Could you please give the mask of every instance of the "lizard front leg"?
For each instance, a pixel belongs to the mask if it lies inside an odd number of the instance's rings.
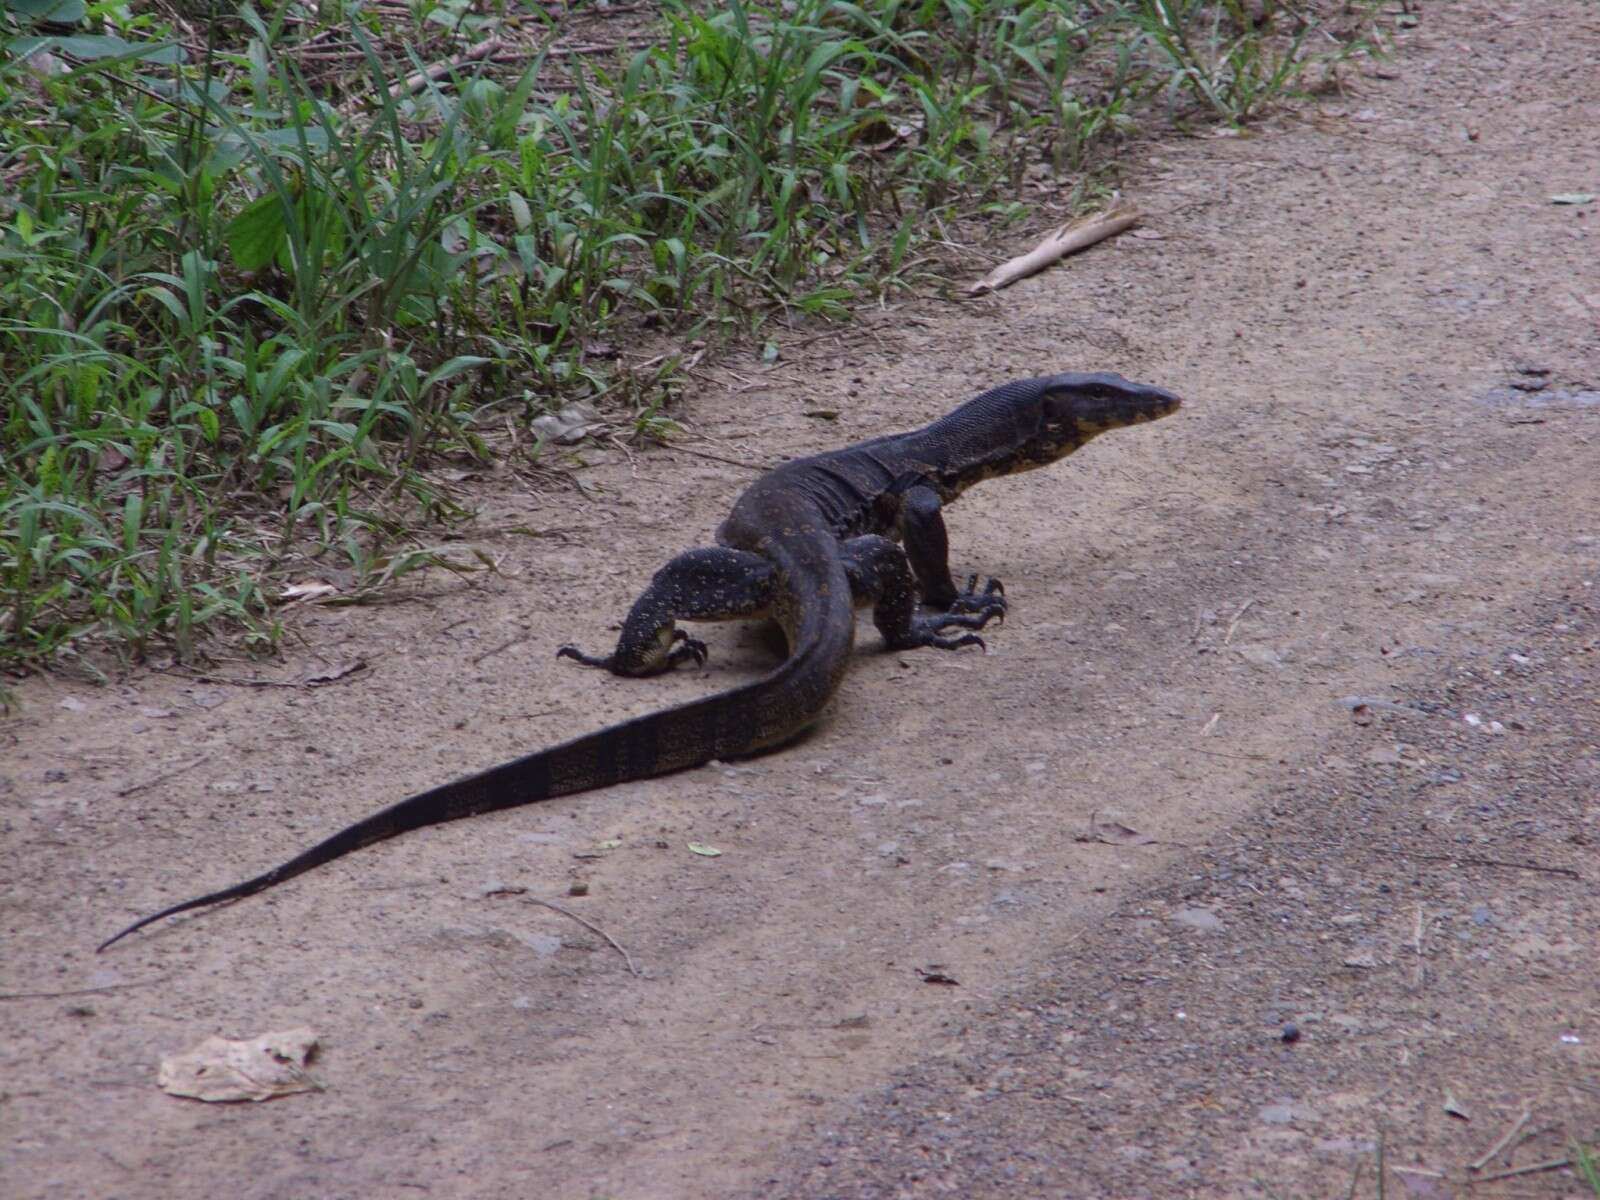
[[[678,555],[658,571],[628,613],[615,651],[609,656],[588,655],[574,646],[562,646],[557,654],[623,676],[646,676],[662,673],[691,658],[701,666],[706,660],[706,645],[674,626],[677,619],[712,621],[764,617],[771,603],[776,570],[770,561],[757,554],[720,547],[694,549]]]
[[[950,611],[919,614],[912,567],[905,550],[885,537],[869,535],[847,540],[840,549],[856,606],[872,605],[874,622],[891,651],[927,646],[951,650],[970,645],[984,646],[983,640],[973,632],[944,637],[943,630],[950,628],[981,629],[996,612],[963,613]]]
[[[977,590],[978,575],[969,576],[965,590],[957,591],[948,566],[948,538],[942,515],[942,503],[936,491],[924,484],[909,489],[901,496],[894,520],[925,605],[949,614],[962,613],[981,615],[984,619],[976,628],[993,616],[1004,617],[1007,608],[1003,587],[998,579],[989,579],[982,591]]]

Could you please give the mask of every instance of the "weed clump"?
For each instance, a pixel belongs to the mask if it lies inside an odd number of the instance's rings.
[[[1313,60],[1309,17],[1231,0],[796,0],[708,6],[665,0],[630,34],[456,0],[218,8],[85,6],[82,0],[9,0],[0,18],[0,661],[27,665],[92,641],[139,655],[158,642],[187,657],[200,629],[221,619],[270,645],[274,596],[296,571],[341,570],[358,593],[439,558],[416,531],[460,513],[441,465],[480,463],[505,452],[490,432],[584,396],[622,402],[641,434],[659,433],[681,343],[750,331],[780,314],[830,319],[917,278],[919,245],[961,216],[1016,217],[1024,178],[1083,173],[1148,115],[1244,122],[1284,94]],[[656,354],[620,355],[613,343],[647,341]],[[1329,39],[1315,51],[1324,61],[1356,47]]]

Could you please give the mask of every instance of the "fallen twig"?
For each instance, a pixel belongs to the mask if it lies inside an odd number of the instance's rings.
[[[1420,860],[1456,864],[1464,866],[1481,866],[1525,870],[1560,875],[1581,881],[1582,877],[1575,868],[1494,859],[1472,856],[1430,854],[1400,849],[1373,848],[1373,852],[1404,856]]]
[[[664,443],[664,448],[670,452],[677,452],[759,473],[763,473],[771,469],[771,467],[739,460],[692,448],[679,443]]]
[[[1521,1167],[1508,1169],[1477,1177],[1468,1181],[1471,1184],[1487,1182],[1567,1167],[1571,1165],[1571,1158],[1563,1157]]]
[[[1231,644],[1231,640],[1241,620],[1251,607],[1256,603],[1255,598],[1250,598],[1238,609],[1231,621],[1225,635],[1223,642],[1224,646]]]
[[[1188,748],[1194,752],[1205,756],[1243,761],[1266,762],[1272,761],[1267,756],[1248,752],[1242,753],[1229,753],[1204,749],[1192,746]]]
[[[1425,930],[1425,923],[1423,907],[1419,902],[1415,907],[1415,918],[1413,936],[1413,946],[1416,956],[1413,986],[1420,989],[1425,981],[1425,961],[1423,957],[1423,942]]]
[[[458,54],[411,75],[402,82],[396,96],[413,94],[421,90],[427,85],[457,70],[463,65],[489,57],[507,48],[506,40],[499,38],[490,38]]]
[[[966,290],[969,297],[999,290],[1041,270],[1062,258],[1129,229],[1139,221],[1141,215],[1133,205],[1118,201],[1107,210],[1067,223],[1049,235],[1032,251],[1003,263]]]
[[[57,999],[85,995],[98,994],[140,987],[165,981],[171,976],[163,976],[145,980],[87,988],[47,992],[0,993],[0,1001],[39,999]]]
[[[553,902],[533,897],[524,897],[527,901],[550,909],[571,919],[605,940],[622,956],[631,974],[638,978],[639,973],[628,951],[609,934],[584,918]]]
[[[205,754],[187,763],[144,781],[119,789],[116,794],[120,797],[126,797],[168,780],[208,761],[211,755]]]
[[[531,631],[524,630],[498,645],[475,656],[469,660],[472,665],[478,665],[485,659],[499,654],[515,645],[528,639],[531,635]]]
[[[1480,1171],[1497,1155],[1509,1145],[1531,1117],[1531,1109],[1525,1108],[1521,1114],[1507,1131],[1477,1159],[1468,1165],[1468,1171]]]
[[[609,53],[624,49],[635,48],[652,45],[657,41],[654,35],[640,34],[612,41],[583,44],[560,45],[552,47],[548,53],[550,57],[555,58],[579,55]]]
[[[1418,1167],[1392,1165],[1388,1169],[1393,1172],[1418,1176],[1425,1178],[1442,1180],[1446,1178],[1444,1173]]]
[[[1375,697],[1353,696],[1339,697],[1335,702],[1355,713],[1362,709],[1375,710],[1407,716],[1424,717],[1435,715],[1424,709]]]
[[[185,674],[186,678],[202,683],[255,688],[314,688],[343,680],[367,668],[369,664],[363,659],[357,659],[324,673],[308,675],[293,681],[256,680],[200,674]]]

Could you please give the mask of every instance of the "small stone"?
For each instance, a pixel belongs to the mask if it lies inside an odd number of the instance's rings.
[[[1251,644],[1235,647],[1237,654],[1252,665],[1264,669],[1282,666],[1283,660],[1279,652],[1270,646],[1259,644]]]
[[[1284,1125],[1296,1122],[1313,1122],[1319,1119],[1315,1111],[1304,1105],[1287,1102],[1263,1106],[1257,1110],[1257,1118],[1266,1123]]]
[[[517,940],[533,952],[539,958],[550,958],[562,949],[562,939],[555,934],[537,933],[515,935]]]
[[[1280,1035],[1281,1040],[1285,1043],[1292,1044],[1300,1040],[1301,1032],[1298,1026],[1292,1022],[1283,1025]]]
[[[1223,923],[1216,913],[1211,909],[1199,907],[1180,909],[1172,915],[1172,919],[1179,924],[1204,932],[1217,931],[1223,929]]]

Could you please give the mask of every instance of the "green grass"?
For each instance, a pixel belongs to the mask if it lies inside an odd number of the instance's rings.
[[[1574,1172],[1582,1182],[1596,1197],[1600,1199],[1600,1149],[1574,1140],[1571,1145],[1571,1155]]]
[[[611,55],[564,54],[540,10],[413,0],[408,24],[360,4],[200,8],[191,1],[8,0],[0,28],[0,666],[39,664],[58,654],[196,652],[203,631],[222,624],[262,648],[276,641],[275,599],[286,580],[338,569],[373,587],[442,557],[421,539],[461,514],[438,470],[506,453],[492,431],[585,396],[646,437],[660,431],[678,345],[750,336],[775,321],[844,318],[853,305],[918,283],[917,247],[944,222],[1011,219],[1024,211],[1018,181],[1040,164],[1080,185],[1140,123],[1250,120],[1289,91],[1309,65],[1351,53],[1301,13],[1207,0],[800,0],[713,7],[664,0],[633,48]],[[507,59],[423,74],[493,34]],[[653,350],[620,363],[591,349],[607,339]]]

